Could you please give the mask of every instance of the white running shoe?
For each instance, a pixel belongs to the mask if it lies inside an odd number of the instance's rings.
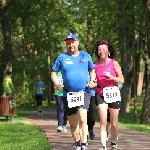
[[[87,146],[81,146],[81,150],[86,150],[87,148]]]
[[[40,115],[43,116],[43,114],[44,113],[40,112]]]
[[[67,132],[67,130],[66,126],[63,126],[63,132]]]
[[[111,141],[111,150],[117,150],[117,144],[113,144]]]
[[[76,150],[81,150],[81,147],[79,146],[75,146]]]
[[[57,131],[58,132],[63,132],[64,130],[65,129],[61,126],[58,126]]]
[[[117,145],[111,145],[111,150],[117,150]]]
[[[101,150],[107,150],[107,148],[100,148],[102,149],[98,149]]]
[[[38,112],[37,115],[40,116],[40,112]]]

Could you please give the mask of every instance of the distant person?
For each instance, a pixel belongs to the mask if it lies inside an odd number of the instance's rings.
[[[3,95],[10,96],[12,96],[12,92],[14,92],[14,89],[11,77],[12,77],[12,72],[8,71],[6,72],[6,76],[5,76],[3,81],[4,93]]]
[[[57,132],[67,132],[66,123],[67,125],[67,116],[64,108],[63,99],[63,89],[61,90],[57,90],[56,88],[55,93],[56,100],[57,112],[57,117],[58,123]],[[63,81],[61,72],[59,71],[57,75],[58,79],[59,79],[59,83],[62,84],[63,84]]]
[[[39,115],[43,116],[42,109],[42,104],[44,93],[43,92],[45,89],[45,82],[43,82],[40,75],[37,75],[37,80],[34,84],[33,90],[34,88],[35,92],[35,99],[37,103],[37,108],[38,112],[37,115]]]

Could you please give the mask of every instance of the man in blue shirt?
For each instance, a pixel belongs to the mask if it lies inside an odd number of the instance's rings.
[[[89,107],[90,99],[89,94],[90,96],[90,88],[96,87],[94,81],[96,76],[95,75],[94,65],[91,57],[87,52],[81,51],[78,49],[79,45],[79,41],[77,35],[71,33],[66,36],[65,40],[66,42],[67,52],[64,53],[59,55],[56,60],[52,68],[51,77],[52,80],[54,84],[54,87],[59,90],[63,89],[63,99],[65,110],[67,114],[70,126],[70,131],[71,129],[72,136],[75,142],[76,150],[84,150],[87,148],[86,146],[88,130],[87,123],[87,111]],[[57,72],[58,72],[61,71],[63,80],[63,85],[58,83]],[[78,103],[82,102],[82,104],[81,105]],[[90,75],[90,80],[89,77],[89,73]]]

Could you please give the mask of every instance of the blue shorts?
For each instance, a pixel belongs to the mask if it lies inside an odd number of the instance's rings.
[[[109,103],[108,102],[108,108],[119,109],[120,109],[121,105],[121,101],[115,101],[117,102]],[[100,96],[96,94],[96,106],[98,106],[100,104],[106,103],[107,104],[104,100],[104,97],[102,96]]]
[[[78,110],[78,108],[82,108],[88,110],[89,109],[90,99],[85,101],[84,100],[84,105],[79,106],[70,108],[69,109],[68,104],[67,97],[63,97],[64,108],[66,112],[67,116],[71,116],[72,114],[76,114],[76,113]]]
[[[43,95],[35,95],[35,98],[37,102],[37,106],[41,106],[42,104],[43,99]]]

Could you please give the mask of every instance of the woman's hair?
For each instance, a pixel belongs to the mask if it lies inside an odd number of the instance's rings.
[[[100,56],[98,54],[98,47],[99,45],[103,45],[104,44],[108,46],[108,51],[110,52],[110,56],[107,57],[114,59],[115,59],[115,57],[116,53],[112,43],[104,39],[102,40],[100,40],[96,41],[95,48],[95,53],[98,59],[99,59]]]

